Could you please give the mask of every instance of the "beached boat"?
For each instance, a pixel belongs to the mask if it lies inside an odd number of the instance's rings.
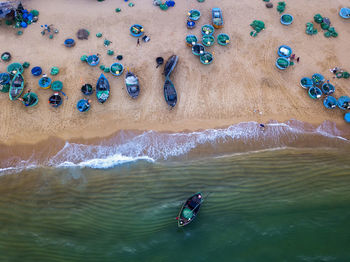
[[[224,22],[223,21],[222,10],[219,8],[213,8],[212,11],[212,23],[214,27],[218,29],[223,27]]]
[[[199,212],[201,205],[203,201],[202,196],[200,192],[193,195],[189,198],[186,201],[182,206],[180,210],[179,214],[177,218],[178,222],[178,227],[183,227],[191,223],[197,216]]]
[[[77,102],[77,107],[78,111],[83,112],[87,112],[90,108],[90,104],[88,99],[82,99]]]
[[[191,47],[197,43],[198,41],[197,37],[194,35],[187,35],[186,38],[186,44]]]
[[[204,35],[202,38],[202,43],[203,45],[208,47],[212,46],[215,42],[215,40],[214,36],[210,35]]]
[[[31,71],[32,75],[35,76],[40,76],[42,73],[42,68],[38,66],[34,67],[33,67]]]
[[[332,109],[336,108],[337,104],[337,102],[336,98],[335,98],[331,96],[327,96],[324,100],[323,102],[324,106],[328,109]]]
[[[213,34],[215,30],[213,26],[206,24],[208,25],[203,25],[201,29],[202,36],[203,35],[211,35]]]
[[[130,27],[130,31],[131,35],[135,37],[139,37],[143,35],[144,33],[144,31],[143,26],[142,26],[138,24],[135,24]]]
[[[176,107],[175,106],[177,102],[177,93],[174,85],[168,77],[165,81],[164,86],[164,94],[165,100],[169,106],[174,107]]]
[[[91,66],[95,66],[99,64],[100,60],[99,56],[95,55],[90,55],[87,59],[87,63]]]
[[[219,34],[217,37],[217,41],[219,45],[225,46],[229,44],[230,40],[230,39],[229,35],[222,33],[223,34]]]
[[[193,9],[188,12],[188,16],[189,20],[194,21],[200,20],[199,19],[201,15],[200,11],[195,9]]]
[[[335,89],[334,85],[333,85],[329,83],[324,83],[322,86],[322,91],[325,95],[329,95],[335,92]]]
[[[281,57],[277,58],[277,59],[275,64],[278,69],[283,70],[287,69],[289,67],[290,63],[288,59],[284,57]]]
[[[92,85],[88,84],[84,84],[81,88],[82,93],[85,95],[90,95],[94,92],[93,91]]]
[[[280,20],[281,24],[285,25],[289,25],[292,24],[292,23],[294,19],[292,15],[288,14],[284,14],[282,15]]]
[[[313,99],[318,99],[322,97],[322,92],[320,88],[313,86],[314,87],[309,88],[308,92],[309,96]]]
[[[343,110],[350,110],[350,97],[346,96],[342,96],[338,99],[337,103],[338,107]]]
[[[339,14],[342,18],[346,19],[350,19],[350,8],[341,8]]]
[[[69,38],[64,41],[64,45],[67,47],[74,47],[75,45],[75,40],[70,38]]]
[[[321,87],[325,80],[324,76],[320,74],[316,73],[312,76],[312,80],[315,86],[320,87]]]
[[[49,89],[51,85],[52,80],[50,79],[52,78],[47,77],[44,77],[40,78],[38,82],[40,88],[41,87],[43,89]]]
[[[49,99],[49,103],[52,107],[56,108],[60,106],[62,104],[63,100],[61,96],[60,96],[58,92],[54,93]]]
[[[347,112],[344,116],[344,120],[348,123],[350,123],[350,111],[348,114]]]
[[[1,60],[5,62],[9,62],[11,59],[11,54],[9,52],[5,52],[1,54]]]
[[[9,83],[10,81],[10,75],[7,73],[0,73],[0,86],[3,86]]]
[[[174,55],[172,55],[167,61],[165,65],[163,74],[164,74],[166,78],[169,77],[176,66],[178,61],[178,56]]]
[[[199,44],[195,44],[192,48],[192,53],[197,56],[199,56],[203,54],[204,54],[205,50],[205,47],[203,45]]]
[[[9,96],[10,100],[15,100],[19,98],[23,91],[24,87],[24,79],[21,73],[18,72],[14,77],[11,82],[11,84],[9,92]]]
[[[213,60],[213,56],[212,54],[208,52],[204,52],[204,54],[200,55],[200,62],[205,65],[207,65],[211,64]]]
[[[61,91],[63,87],[63,83],[60,81],[54,81],[51,85],[51,89],[55,91]]]
[[[127,72],[126,76],[125,77],[125,83],[128,94],[134,99],[137,98],[140,92],[140,90],[139,81],[137,76],[131,72]]]
[[[120,76],[123,72],[124,70],[124,66],[120,63],[113,63],[110,67],[110,71],[112,75],[116,76]]]
[[[278,56],[288,58],[292,55],[292,51],[291,47],[290,47],[286,45],[281,45],[278,49],[277,54],[278,52]]]
[[[108,99],[110,92],[110,86],[107,78],[102,74],[101,74],[97,82],[96,87],[96,93],[97,99],[100,103],[104,103]]]
[[[38,96],[36,96],[38,95],[32,92],[28,92],[30,93],[26,93],[23,97],[22,103],[27,107],[32,107],[38,104],[39,100]]]
[[[301,87],[305,88],[303,89],[308,89],[313,86],[313,82],[311,78],[305,77],[303,77],[300,82]]]
[[[193,21],[189,20],[188,22],[187,20],[187,27],[188,29],[192,29],[195,28],[196,24],[195,21]]]
[[[17,63],[14,63],[10,64],[7,68],[7,72],[12,76],[16,75],[19,72],[21,74],[23,73],[24,69],[22,65],[23,64]]]

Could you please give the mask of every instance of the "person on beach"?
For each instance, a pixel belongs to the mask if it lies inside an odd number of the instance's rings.
[[[140,46],[140,39],[138,37],[137,42],[137,46]]]
[[[300,60],[300,57],[297,57],[296,61],[297,61],[298,64]]]

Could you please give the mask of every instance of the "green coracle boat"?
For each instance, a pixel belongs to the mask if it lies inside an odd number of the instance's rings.
[[[27,107],[32,107],[38,104],[39,100],[38,96],[36,96],[38,95],[32,92],[28,92],[30,93],[26,93],[23,97],[23,99],[22,103]]]
[[[11,84],[9,92],[9,96],[10,100],[15,100],[19,98],[23,91],[24,87],[24,79],[21,73],[18,72],[14,77],[11,82]]]

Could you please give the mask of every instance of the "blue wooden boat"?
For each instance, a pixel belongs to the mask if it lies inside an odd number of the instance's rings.
[[[342,18],[347,19],[349,19],[350,17],[350,8],[341,8],[339,14]]]
[[[214,27],[218,29],[223,27],[224,21],[223,22],[222,10],[219,8],[213,8],[212,11],[212,23]]]
[[[143,26],[142,26],[138,24],[135,24],[130,27],[130,31],[131,35],[135,37],[139,37],[143,35],[144,33],[144,31]]]
[[[344,120],[348,123],[350,123],[350,112],[346,113],[344,116]]]
[[[312,80],[315,86],[320,87],[321,87],[325,80],[324,76],[320,74],[317,73],[312,76]]]
[[[17,100],[21,95],[24,89],[24,79],[21,73],[19,71],[14,77],[11,82],[11,84],[9,92],[9,96],[10,100]]]
[[[71,47],[75,46],[75,40],[70,38],[69,38],[64,41],[64,45],[67,47]]]
[[[278,56],[288,58],[292,55],[292,51],[291,47],[290,47],[286,45],[281,45],[278,49]]]
[[[34,67],[33,67],[31,71],[32,75],[35,76],[40,76],[42,73],[42,68],[38,66]]]
[[[100,103],[104,103],[108,99],[110,92],[110,87],[108,79],[102,74],[101,74],[97,82],[96,87],[96,95],[97,99]]]
[[[313,99],[318,99],[322,97],[322,92],[320,88],[313,86],[314,87],[309,88],[308,92],[309,96]]]
[[[289,25],[292,24],[292,23],[294,19],[292,15],[288,14],[284,14],[282,15],[280,20],[281,24],[285,25]]]
[[[77,104],[77,108],[79,112],[85,112],[89,111],[90,107],[90,104],[88,99],[82,99],[78,101]]]
[[[87,63],[91,66],[97,66],[99,64],[100,60],[99,56],[95,55],[90,55],[87,59]]]
[[[337,102],[336,98],[335,98],[332,96],[327,96],[324,100],[323,102],[324,106],[328,109],[332,109],[336,108],[337,104]]]
[[[140,88],[138,79],[136,75],[131,72],[127,72],[126,76],[125,77],[125,83],[127,91],[131,98],[135,99],[136,98],[137,98],[140,92]]]
[[[338,100],[338,102],[337,103],[339,108],[343,110],[350,110],[350,97],[346,96],[341,96]]]
[[[164,85],[164,94],[165,100],[169,106],[173,108],[176,105],[177,101],[177,93],[174,85],[169,78],[166,78]]]
[[[305,77],[303,77],[300,82],[301,87],[305,88],[303,89],[308,89],[313,86],[313,82],[311,78]]]
[[[334,85],[333,85],[329,83],[324,83],[322,86],[322,91],[325,95],[329,95],[333,93],[334,93],[335,89]]]
[[[203,199],[201,194],[200,192],[193,195],[185,201],[180,210],[179,214],[177,218],[178,222],[178,227],[183,227],[191,223],[197,216],[199,212],[202,202],[203,204]]]

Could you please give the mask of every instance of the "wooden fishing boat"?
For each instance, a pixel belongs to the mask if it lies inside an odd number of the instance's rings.
[[[14,77],[12,80],[10,88],[9,93],[10,100],[15,100],[19,98],[23,91],[24,87],[24,79],[21,73],[18,72]]]
[[[214,27],[218,29],[223,27],[224,21],[223,23],[223,18],[221,9],[219,8],[213,8],[212,11],[212,23]]]
[[[165,81],[164,86],[164,94],[165,100],[169,106],[173,107],[176,105],[177,101],[177,93],[174,85],[168,77]]]
[[[23,97],[22,103],[27,107],[32,107],[38,104],[39,100],[38,96],[36,96],[38,95],[32,92],[28,92],[30,93],[26,93]]]
[[[100,103],[104,103],[108,99],[110,92],[110,86],[107,78],[102,74],[101,74],[97,82],[96,87],[96,93],[97,99]]]
[[[174,55],[172,55],[167,61],[164,68],[164,74],[166,78],[168,78],[176,66],[178,61],[178,56]]]
[[[196,217],[197,216],[200,209],[200,207],[203,201],[202,196],[200,192],[193,195],[189,198],[185,202],[180,210],[179,214],[177,218],[178,222],[178,227],[183,227],[187,225],[193,221]]]
[[[136,75],[130,72],[127,72],[125,79],[125,83],[128,94],[134,99],[137,98],[140,92],[140,88],[138,79]]]

